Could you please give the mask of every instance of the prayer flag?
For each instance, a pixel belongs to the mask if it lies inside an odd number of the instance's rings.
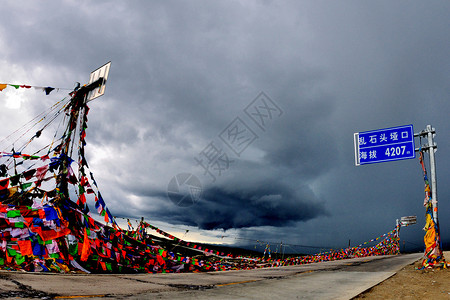
[[[30,240],[19,240],[18,242],[17,240],[20,250],[20,251],[23,256],[28,255],[33,255],[32,244]]]
[[[30,170],[29,170],[23,173],[23,175],[26,180],[30,180],[34,175],[36,171],[36,169],[32,169]]]
[[[84,230],[84,238],[81,253],[81,261],[87,261],[88,258],[90,254],[90,240],[89,240],[86,228]]]
[[[46,254],[45,249],[45,247],[37,242],[34,242],[32,248],[33,255],[40,256],[44,256]]]
[[[58,216],[56,210],[51,206],[46,206],[48,207],[44,207],[45,215],[46,219],[49,220],[53,220],[58,219]]]
[[[8,187],[9,183],[9,178],[7,178],[0,181],[0,190],[5,189]]]
[[[45,87],[44,90],[46,94],[47,95],[48,95],[56,88],[49,87]]]
[[[6,216],[9,218],[12,218],[21,216],[21,214],[20,210],[12,210],[8,211]]]
[[[21,265],[24,261],[25,263],[25,257],[19,254],[17,254],[15,258],[15,260],[17,265]]]

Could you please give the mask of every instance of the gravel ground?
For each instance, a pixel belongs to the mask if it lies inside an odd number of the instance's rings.
[[[405,267],[395,275],[390,278],[355,298],[354,299],[432,299],[450,299],[450,269],[435,269],[417,270],[416,268],[420,267],[420,261]],[[448,263],[450,256],[450,252],[446,252],[444,255]]]

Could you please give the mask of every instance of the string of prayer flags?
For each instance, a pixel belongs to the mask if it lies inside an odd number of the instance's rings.
[[[46,95],[49,95],[52,91],[56,90],[57,92],[60,90],[71,90],[73,89],[61,88],[56,88],[48,86],[47,87],[41,86],[35,86],[20,84],[16,84],[0,83],[0,92],[4,90],[9,86],[14,88],[16,89],[23,88],[27,89],[34,88],[34,89],[43,91]]]

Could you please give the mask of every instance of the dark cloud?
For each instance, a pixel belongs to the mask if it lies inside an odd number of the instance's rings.
[[[229,188],[214,187],[206,189],[203,193],[201,200],[194,205],[187,207],[174,207],[165,213],[160,210],[159,215],[163,220],[172,222],[197,226],[202,229],[222,229],[226,230],[234,228],[240,228],[264,226],[285,227],[293,224],[297,222],[304,222],[327,214],[326,210],[322,202],[320,204],[311,192],[306,193],[307,188],[302,189],[302,195],[299,195],[288,187],[276,182],[271,181],[269,182],[261,182],[254,184],[254,188],[250,188],[242,189],[238,187],[234,188],[228,187]]]

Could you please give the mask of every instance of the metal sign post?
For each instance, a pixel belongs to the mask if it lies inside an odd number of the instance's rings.
[[[429,152],[430,169],[431,189],[433,213],[433,218],[435,223],[438,224],[438,204],[437,189],[436,170],[435,153],[437,150],[437,146],[434,141],[435,129],[431,125],[427,125],[426,129],[421,131],[420,133],[417,133],[413,136],[422,137],[426,137],[429,143],[425,145],[421,145],[421,148],[417,148],[414,150],[419,151],[421,149]]]
[[[436,171],[435,152],[437,147],[434,143],[433,137],[435,132],[431,126],[432,125],[427,125],[427,135],[429,148],[428,153],[429,151],[430,165],[431,186],[432,194],[433,216],[434,221],[435,220],[436,224],[438,224],[438,201],[437,188]]]
[[[396,225],[397,231],[396,236],[397,234],[398,241],[400,241],[400,239],[399,235],[401,227],[406,227],[417,223],[417,216],[404,216],[406,217],[401,217],[401,219],[396,219]]]
[[[437,147],[436,143],[434,141],[435,130],[431,125],[427,125],[426,129],[414,135],[421,138],[426,137],[428,144],[419,146],[421,147],[415,150],[420,152],[420,163],[421,163],[424,175],[425,187],[425,200],[424,205],[426,208],[426,223],[424,228],[426,232],[424,239],[425,245],[425,258],[422,263],[423,268],[427,268],[440,267],[445,268],[450,267],[446,262],[443,254],[441,241],[438,217],[438,199],[437,190],[436,167],[435,154]],[[428,151],[429,155],[430,169],[430,175],[431,183],[428,179],[423,155],[424,151]]]

